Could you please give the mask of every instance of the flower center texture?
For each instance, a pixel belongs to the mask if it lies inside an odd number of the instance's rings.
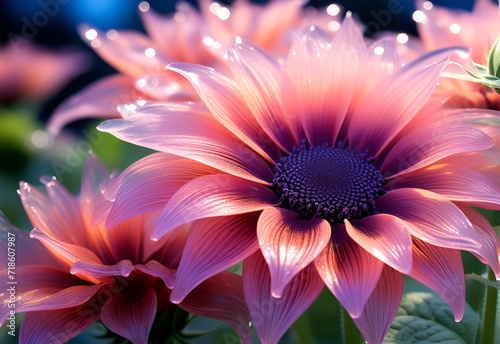
[[[309,219],[317,217],[326,219],[332,223],[340,223],[343,219],[360,218],[374,213],[374,200],[383,193],[381,189],[384,184],[384,178],[379,171],[367,158],[366,154],[342,146],[332,147],[326,144],[319,146],[308,147],[304,144],[298,148],[294,148],[292,152],[280,160],[275,167],[273,185],[275,191],[282,201],[282,207],[292,210]]]

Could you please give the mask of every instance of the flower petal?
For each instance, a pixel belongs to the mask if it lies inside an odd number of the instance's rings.
[[[367,149],[370,156],[377,156],[383,149],[413,117],[432,94],[442,70],[449,62],[449,56],[455,52],[466,52],[461,48],[454,47],[438,50],[423,56],[416,60],[411,62],[389,75],[374,86],[363,101],[363,103],[354,110],[350,121],[348,137],[350,146],[357,147],[362,151]]]
[[[75,262],[72,266],[70,270],[71,274],[83,274],[86,276],[96,277],[99,278],[109,276],[122,276],[126,277],[130,275],[134,268],[134,266],[130,260],[122,260],[117,263],[113,265],[108,265],[100,264],[92,262]]]
[[[154,260],[150,260],[145,264],[138,264],[134,266],[135,269],[143,272],[149,275],[157,277],[163,280],[165,284],[169,289],[173,288],[174,284],[175,276],[175,270],[169,268],[158,262]]]
[[[352,317],[359,317],[367,300],[378,282],[384,264],[353,241],[347,233],[344,224],[337,224],[332,227],[332,232],[331,241],[326,247],[322,255],[316,258],[315,265],[318,272],[325,284]]]
[[[81,119],[90,117],[103,118],[118,118],[119,114],[117,110],[117,105],[121,103],[126,103],[131,101],[140,97],[140,92],[134,89],[133,80],[123,75],[113,75],[101,79],[87,86],[83,89],[70,97],[58,106],[49,119],[47,126],[48,132],[55,136],[59,133],[64,126],[71,122]]]
[[[243,284],[246,302],[249,308],[253,323],[261,343],[276,344],[283,335],[295,321],[314,301],[322,290],[324,285],[312,264],[309,265],[296,275],[285,288],[285,289],[280,299],[271,296],[270,286],[271,284],[271,278],[267,264],[260,252],[256,252],[243,262]]]
[[[198,162],[173,155],[165,153],[154,153],[136,162],[130,166],[121,174],[117,178],[110,186],[106,196],[115,200],[106,221],[106,228],[110,228],[127,219],[135,216],[155,211],[162,210],[176,191],[182,186],[194,178],[212,173],[216,173],[217,170]]]
[[[329,241],[331,234],[331,229],[330,225],[326,220],[318,218],[314,218],[310,220],[304,219],[297,213],[286,209],[278,208],[267,208],[262,212],[257,225],[257,234],[262,253],[269,267],[271,278],[271,293],[273,297],[277,298],[281,297],[287,284],[306,266],[310,264],[323,250]]]
[[[150,287],[144,297],[137,301],[133,302],[128,299],[128,297],[121,293],[113,295],[103,306],[101,312],[101,320],[107,328],[119,335],[129,340],[133,343],[142,344],[147,344],[150,330],[153,324],[156,315],[157,307],[157,298],[154,289]]]
[[[267,134],[265,134],[257,121],[246,105],[238,88],[234,81],[225,75],[216,71],[212,68],[199,65],[182,63],[171,63],[168,68],[185,76],[192,84],[198,92],[200,96],[212,113],[221,123],[246,144],[267,160],[271,162],[276,162],[282,157],[279,148]]]
[[[229,175],[210,175],[197,178],[189,182],[178,190],[171,199],[158,219],[155,231],[152,236],[153,239],[157,239],[169,231],[184,223],[207,217],[223,216],[248,213],[264,209],[278,204],[279,200],[272,190],[265,186],[243,179]]]
[[[175,104],[159,102],[148,102],[143,105],[135,104],[130,104],[121,108],[122,115],[129,120],[114,120],[106,121],[98,126],[99,130],[110,133],[122,140],[149,148],[181,156],[195,160],[228,173],[252,180],[269,184],[273,181],[273,173],[264,160],[229,131],[209,113],[198,105],[194,104]]]
[[[180,262],[177,271],[175,284],[170,298],[173,303],[180,303],[192,289],[208,278],[222,271],[243,260],[258,249],[256,229],[259,213],[255,213],[212,218],[196,221],[193,225]]]
[[[83,40],[89,44],[99,56],[109,64],[124,74],[135,79],[146,73],[159,72],[165,73],[164,67],[171,61],[155,50],[159,50],[147,35],[137,31],[118,31],[116,37],[109,38],[108,35],[99,30],[85,26],[81,26],[80,30]],[[93,29],[97,34],[95,38],[91,39],[86,38],[85,33]],[[152,49],[156,52],[153,54],[148,54],[148,49]],[[100,42],[97,44],[91,44],[94,42]]]
[[[40,266],[16,267],[16,278],[24,282],[16,286],[16,313],[35,311],[60,309],[70,307],[78,306],[86,302],[95,295],[98,290],[106,284],[90,284],[62,270]],[[0,307],[0,323],[4,321],[8,316],[10,312],[8,305],[8,293],[7,288],[0,295],[2,297]]]
[[[39,240],[43,242],[49,246],[61,256],[68,260],[69,262],[74,263],[78,261],[91,262],[95,263],[102,264],[101,259],[93,252],[89,249],[83,246],[75,245],[62,242],[55,239],[47,235],[38,229],[36,228],[30,232],[30,237]]]
[[[103,191],[108,187],[110,182],[115,178],[115,173],[110,174],[106,167],[92,151],[90,151],[83,167],[81,187],[79,196],[80,210],[83,215],[85,223],[89,223],[95,210],[102,205],[101,204],[105,202]]]
[[[262,49],[247,42],[239,44],[234,44],[229,47],[228,52],[229,63],[236,82],[247,105],[266,134],[274,140],[284,152],[290,152],[293,146],[298,146],[298,141],[290,129],[282,103],[281,91],[283,71],[283,67],[268,53]]]
[[[297,137],[300,132],[299,122],[301,122],[309,143],[315,147],[324,143],[334,144],[350,103],[359,67],[359,58],[365,47],[361,34],[354,23],[352,17],[347,15],[340,29],[336,34],[333,42],[328,34],[319,28],[313,27],[304,30],[295,38],[285,63],[285,70],[290,79],[290,87],[285,86],[284,102],[288,118],[294,128]]]
[[[437,292],[450,306],[455,316],[455,321],[460,321],[464,315],[465,307],[465,282],[461,255],[459,250],[449,249],[432,245],[413,237],[413,265],[412,270],[409,275],[413,278]]]
[[[100,315],[89,307],[73,307],[57,310],[51,310],[36,312],[30,312],[25,315],[22,321],[19,336],[19,342],[24,344],[57,343],[64,343],[71,339],[86,329],[98,320]]]
[[[443,197],[432,192],[420,189],[398,189],[391,191],[375,200],[375,206],[378,212],[390,214],[400,218],[410,224],[410,233],[417,238],[435,245],[450,248],[472,251],[476,251],[480,249],[482,245],[482,241],[465,215],[455,204]]]
[[[394,319],[400,304],[403,292],[403,275],[387,266],[384,266],[379,282],[370,296],[365,305],[363,312],[359,318],[354,318],[353,320],[363,335],[366,341],[371,344],[381,344],[388,331],[391,324]]]
[[[380,171],[386,176],[393,178],[400,175],[411,172],[454,154],[488,149],[494,146],[494,140],[482,131],[471,126],[457,125],[443,125],[431,129],[427,128],[412,132],[405,136],[393,146],[385,158]]]
[[[85,239],[83,235],[79,236],[76,234],[86,233],[81,221],[72,221],[75,216],[78,218],[80,216],[79,212],[70,214],[66,213],[62,214],[42,192],[28,183],[21,182],[19,191],[21,200],[25,210],[33,226],[37,228],[41,232],[60,241],[73,244],[78,243]],[[72,199],[68,202],[76,203],[74,196],[68,195],[70,193],[58,184],[59,191],[67,197],[66,199]],[[62,209],[64,211],[66,207]]]
[[[464,166],[449,164],[437,164],[404,175],[389,182],[385,188],[418,188],[428,190],[443,196],[450,200],[463,202],[472,205],[489,209],[500,210],[500,190],[496,184],[485,175],[471,168]]]
[[[412,242],[407,223],[397,217],[386,214],[378,214],[363,218],[359,220],[352,220],[352,224],[348,220],[344,220],[347,232],[354,241],[368,252],[388,265],[401,272],[407,274],[410,272],[412,265]]]
[[[482,263],[490,265],[490,266],[495,274],[497,279],[500,279],[500,241],[495,231],[487,219],[480,214],[469,207],[461,204],[456,204],[470,221],[482,241],[482,245],[481,249],[472,252]]]
[[[195,288],[178,306],[192,314],[209,317],[223,321],[230,325],[237,333],[240,339],[242,344],[249,344],[252,342],[251,323],[251,319],[249,311],[246,305],[243,290],[243,282],[241,276],[223,270],[222,272],[208,279]]]
[[[8,243],[15,238],[15,247],[17,254],[15,262],[17,267],[28,265],[43,265],[48,267],[61,268],[66,268],[68,265],[61,261],[55,256],[39,241],[31,239],[28,232],[19,229],[12,225],[2,212],[0,210],[0,247],[4,252],[8,252]],[[8,260],[0,261],[0,270],[7,269]]]

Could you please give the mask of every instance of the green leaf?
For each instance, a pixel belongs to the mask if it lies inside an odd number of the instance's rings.
[[[410,292],[404,296],[397,314],[384,341],[384,344],[422,344],[426,343],[455,344],[465,344],[474,343],[476,335],[478,323],[478,316],[467,303],[464,317],[461,322],[456,323],[452,312],[450,308],[442,298],[435,294],[424,292]]]
[[[487,67],[480,64],[475,63],[472,59],[470,60],[471,64],[476,72],[482,75],[487,74],[485,75],[489,74],[488,68]]]
[[[480,79],[482,78],[481,75],[477,74],[475,74],[469,70],[465,67],[462,66],[462,69],[470,76],[476,79]]]
[[[488,65],[489,69],[489,74],[495,76],[500,77],[500,43],[499,45],[500,39],[500,34],[499,36],[494,44],[491,49],[489,55]]]

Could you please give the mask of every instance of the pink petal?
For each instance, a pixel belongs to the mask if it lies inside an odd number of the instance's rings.
[[[281,297],[287,284],[306,266],[310,264],[323,250],[329,241],[331,234],[331,228],[329,223],[325,219],[315,218],[310,220],[304,219],[297,213],[286,209],[278,208],[267,208],[262,213],[259,219],[257,227],[257,234],[262,253],[268,264],[271,276],[271,293],[273,297],[277,298]]]
[[[449,304],[455,316],[455,321],[459,322],[462,318],[465,310],[465,282],[461,255],[459,250],[450,249],[434,246],[415,238],[413,240],[413,265],[411,273],[409,275],[413,278],[429,287],[442,296],[445,301]]]
[[[224,271],[205,281],[194,289],[178,306],[192,314],[209,317],[223,321],[230,325],[237,333],[242,343],[249,344],[252,342],[251,323],[250,313],[246,305],[243,290],[243,282],[241,276],[225,271]]]
[[[230,46],[228,50],[229,62],[236,82],[247,105],[266,134],[274,140],[284,152],[290,152],[293,146],[298,146],[297,140],[290,129],[283,106],[281,102],[281,91],[283,68],[270,54],[256,46],[247,42],[240,44],[234,44]]]
[[[129,77],[136,78],[148,73],[155,72],[165,72],[164,68],[170,61],[164,56],[150,39],[143,33],[136,31],[119,31],[116,36],[111,39],[104,33],[99,30],[93,29],[97,32],[97,36],[94,40],[89,40],[85,37],[85,33],[91,28],[86,27],[82,27],[80,31],[83,39],[88,42],[97,54],[110,65]],[[145,55],[146,49],[155,49],[155,54],[151,56]],[[99,41],[99,45],[91,44],[97,40]]]
[[[143,240],[142,247],[142,257],[140,261],[158,260],[163,265],[171,269],[177,269],[192,226],[191,222],[186,224],[182,225],[162,236],[158,241],[150,240]],[[149,238],[154,231],[157,220],[153,217],[148,221],[152,221],[146,225],[149,229],[143,234],[143,238]]]
[[[341,224],[337,224],[332,227],[332,234],[331,241],[326,247],[322,254],[315,261],[315,265],[318,272],[325,284],[333,294],[337,298],[352,317],[359,317],[363,309],[363,306],[375,287],[379,279],[384,263],[363,249],[350,238],[346,231],[345,225]]]
[[[172,73],[168,73],[168,76],[164,76],[151,73],[143,75],[135,81],[134,85],[137,90],[145,95],[142,97],[137,97],[136,99],[146,98],[157,100],[180,101],[186,101],[199,100],[194,89],[189,84],[186,80],[182,79],[179,75]]]
[[[322,290],[324,285],[312,264],[306,267],[292,279],[283,292],[281,298],[275,298],[271,296],[271,278],[267,264],[260,252],[257,252],[244,261],[243,266],[243,284],[246,302],[249,308],[253,323],[261,343],[276,344],[283,335],[295,321],[314,301]]]
[[[103,118],[117,118],[119,115],[116,106],[121,103],[129,102],[140,97],[140,92],[134,89],[133,80],[123,75],[113,75],[98,80],[87,86],[80,91],[70,97],[57,107],[49,119],[47,126],[47,130],[54,136],[58,134],[64,126],[71,122],[81,119],[90,117]]]
[[[205,64],[211,64],[213,58],[203,49],[202,40],[202,35],[206,32],[201,28],[205,22],[197,9],[187,2],[176,4],[176,10],[175,14],[167,16],[154,12],[151,8],[144,12],[140,11],[141,20],[148,35],[161,49],[161,52],[174,61],[178,61],[195,62]],[[180,16],[183,20],[178,20]]]
[[[311,27],[303,31],[295,38],[285,63],[285,70],[290,79],[290,87],[285,88],[284,102],[288,116],[296,135],[300,132],[300,122],[301,122],[309,143],[314,146],[318,146],[324,143],[334,144],[350,103],[359,67],[359,58],[364,49],[364,44],[362,36],[350,16],[346,17],[333,42],[327,33],[318,28]]]
[[[173,155],[162,153],[156,153],[148,156],[136,162],[127,168],[112,184],[107,192],[107,197],[114,199],[113,205],[109,214],[106,220],[106,228],[110,228],[127,219],[135,216],[155,211],[162,210],[176,191],[182,186],[194,178],[212,173],[216,173],[216,170],[198,162]]]
[[[200,96],[212,113],[222,124],[251,148],[270,162],[276,162],[282,157],[279,149],[270,137],[263,132],[261,127],[246,105],[238,88],[234,81],[225,75],[216,71],[212,68],[199,65],[182,63],[171,63],[168,68],[185,76],[193,85],[198,92]]]
[[[106,327],[117,334],[129,340],[133,343],[141,344],[142,343],[147,344],[150,330],[153,324],[156,315],[157,307],[157,298],[154,289],[150,287],[144,297],[137,301],[133,302],[128,299],[128,297],[120,293],[113,295],[103,306],[101,312],[101,320]]]
[[[25,344],[34,343],[32,344],[49,343],[64,343],[71,339],[89,327],[99,319],[99,313],[87,307],[74,307],[57,310],[52,310],[36,312],[30,312],[25,315],[22,321],[19,336],[19,342]]]
[[[81,215],[80,204],[75,196],[72,194],[58,181],[54,177],[50,179],[44,179],[42,176],[41,180],[45,185],[46,192],[49,197],[50,202],[53,206],[52,212],[58,214],[60,219],[64,224],[64,229],[70,229],[68,234],[71,236],[71,243],[77,243],[83,246],[86,242],[87,238],[86,239],[85,223]]]
[[[403,278],[402,274],[385,265],[379,281],[373,292],[365,305],[363,312],[359,318],[353,319],[359,329],[362,333],[366,341],[371,344],[381,344],[388,331],[391,324],[396,314],[400,304],[403,292]]]
[[[494,141],[490,137],[480,130],[470,126],[456,125],[443,125],[431,129],[427,128],[412,132],[402,138],[399,142],[395,143],[385,158],[380,171],[385,175],[390,175],[391,178],[414,171],[420,168],[425,167],[439,160],[454,154],[488,149],[494,145]]]
[[[363,218],[359,220],[352,220],[352,224],[348,220],[344,220],[347,232],[354,241],[368,252],[388,265],[401,272],[407,274],[410,272],[412,265],[412,241],[409,232],[409,227],[406,222],[396,217],[386,214],[378,214]]]
[[[192,159],[223,171],[232,174],[251,180],[271,184],[273,177],[272,171],[262,158],[244,144],[211,115],[197,105],[185,104],[172,106],[168,103],[150,102],[142,106],[133,104],[128,107],[124,107],[121,111],[130,120],[110,120],[99,125],[98,130],[110,133],[123,140],[131,143]]]
[[[36,228],[30,232],[30,237],[42,241],[50,247],[60,255],[72,263],[79,261],[90,262],[102,264],[101,259],[93,252],[89,249],[83,246],[75,245],[62,242],[51,237],[47,235],[38,229]]]
[[[443,197],[432,192],[420,189],[397,189],[389,192],[376,200],[375,205],[378,212],[391,214],[402,219],[410,224],[410,233],[414,236],[433,245],[456,249],[472,251],[476,251],[481,248],[482,242],[470,222],[460,209],[450,201]]]
[[[85,218],[85,222],[89,222],[96,208],[105,201],[103,195],[103,189],[107,188],[114,177],[114,175],[110,174],[107,168],[92,151],[90,152],[85,162],[83,169],[81,186],[79,198],[81,211]]]
[[[79,218],[79,212],[71,214],[67,213],[61,214],[57,208],[52,204],[51,200],[44,195],[40,190],[25,182],[21,182],[19,191],[21,200],[25,210],[33,226],[37,228],[45,234],[64,242],[71,243],[76,243],[86,239],[75,234],[84,232],[82,221],[71,221],[75,216]],[[70,203],[75,203],[74,197],[68,195],[68,191],[62,186],[58,185],[59,191],[69,197],[73,197]]]
[[[146,264],[139,264],[134,266],[134,268],[143,272],[149,275],[157,277],[163,280],[166,286],[171,289],[174,285],[175,274],[175,270],[171,269],[156,261],[152,260],[147,262]]]
[[[397,70],[378,83],[368,94],[361,105],[354,110],[349,127],[348,137],[350,146],[357,147],[363,152],[367,148],[370,156],[377,156],[382,150],[414,116],[431,95],[440,76],[441,71],[449,62],[449,56],[454,52],[463,52],[462,48],[447,48],[429,53]]]
[[[421,169],[394,179],[386,185],[386,188],[418,188],[428,190],[443,196],[450,200],[464,202],[468,204],[490,209],[500,210],[500,190],[497,185],[484,174],[466,166],[447,164],[436,164],[424,169]]]
[[[109,276],[122,276],[126,277],[130,275],[134,268],[133,263],[129,260],[122,260],[117,263],[113,265],[108,265],[100,264],[92,262],[75,262],[72,266],[70,272],[73,274],[83,274],[86,276],[96,277],[99,278]]]
[[[256,230],[259,213],[253,213],[205,219],[194,223],[183,253],[177,272],[175,285],[170,298],[173,303],[180,303],[192,289],[208,278],[224,270],[241,261],[257,250],[258,246]]]
[[[2,212],[0,210],[0,247],[4,252],[8,252],[8,243],[14,239],[15,247],[13,247],[17,253],[15,262],[17,267],[28,265],[43,265],[49,267],[60,268],[67,267],[67,265],[52,254],[50,252],[40,241],[31,239],[28,232],[19,229],[12,225]],[[8,260],[0,261],[0,270],[7,269]]]
[[[45,268],[42,266],[32,266],[30,269],[24,268],[24,270],[16,269],[16,276],[24,283],[16,285],[16,313],[33,311],[50,310],[58,309],[77,306],[83,304],[93,297],[104,284],[84,284],[89,283],[69,274],[55,269]],[[2,293],[2,303],[0,309],[0,322],[3,322],[7,317],[10,311],[7,303],[8,293],[7,288]]]
[[[460,209],[471,222],[476,232],[482,241],[482,248],[472,252],[482,263],[490,265],[490,266],[495,274],[497,279],[500,279],[500,241],[495,231],[489,222],[480,214],[467,206],[460,204],[456,204]]]
[[[153,239],[157,239],[169,231],[184,223],[207,217],[224,216],[248,213],[260,210],[276,205],[280,202],[277,197],[271,189],[257,183],[229,175],[210,175],[197,178],[189,182],[178,190],[171,199],[163,211],[158,220],[155,231],[152,236]]]

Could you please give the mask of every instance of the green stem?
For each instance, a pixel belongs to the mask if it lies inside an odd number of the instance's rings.
[[[363,335],[361,333],[348,313],[343,307],[342,309],[342,323],[343,329],[344,343],[347,344],[365,343]]]
[[[487,287],[484,316],[483,323],[483,329],[482,344],[493,344],[494,342],[495,321],[497,306],[497,301],[498,291],[495,287],[487,286]],[[495,276],[491,268],[488,268],[488,280],[496,281]]]

